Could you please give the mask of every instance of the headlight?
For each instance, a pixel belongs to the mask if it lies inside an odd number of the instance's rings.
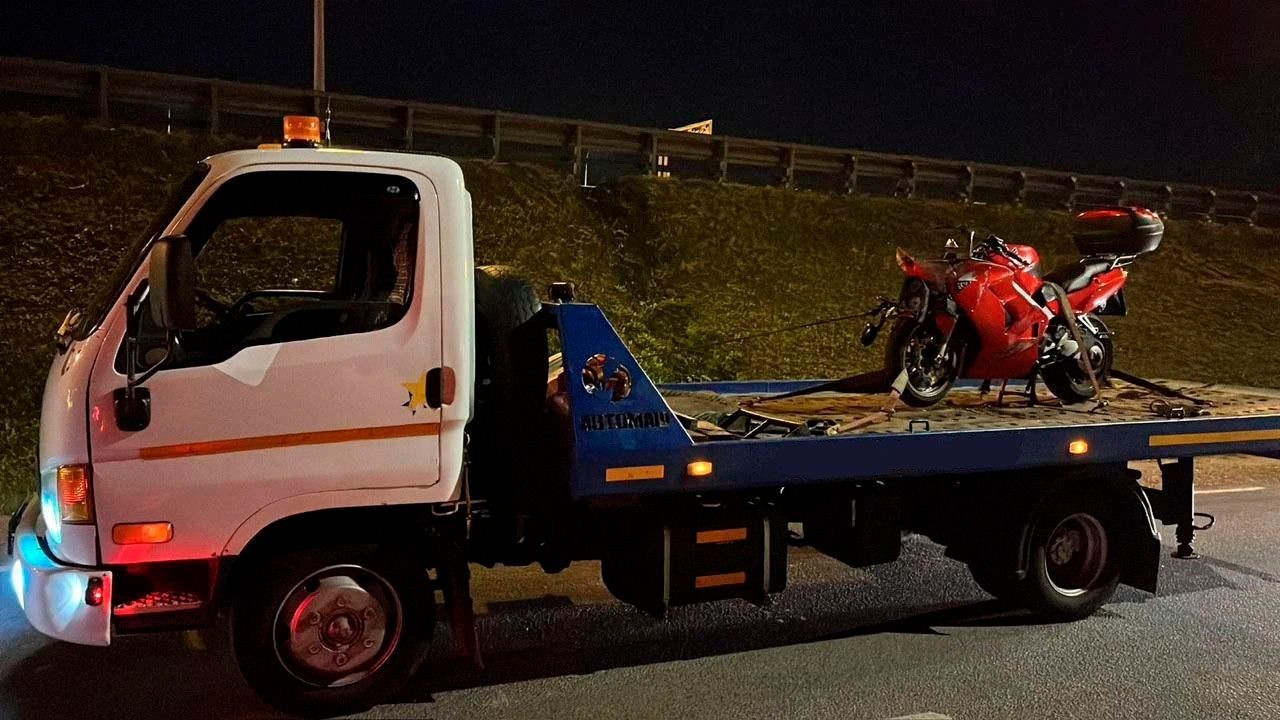
[[[49,539],[55,544],[61,541],[61,528],[63,524],[92,524],[94,520],[93,499],[90,466],[77,464],[60,466],[42,475],[40,502],[42,519]]]
[[[927,285],[921,280],[917,278],[910,278],[904,283],[904,287],[901,293],[901,306],[913,313],[920,314],[925,310],[928,303],[929,291]]]
[[[91,473],[89,465],[68,465],[57,467],[57,496],[59,513],[62,522],[69,524],[91,524],[94,519],[92,500]]]
[[[41,483],[39,499],[40,507],[40,517],[43,523],[45,535],[51,543],[56,545],[61,542],[61,520],[58,509],[57,496],[57,473],[55,469],[41,473]]]

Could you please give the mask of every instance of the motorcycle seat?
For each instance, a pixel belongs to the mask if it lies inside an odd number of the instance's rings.
[[[1069,294],[1087,287],[1091,280],[1096,276],[1110,269],[1113,264],[1113,260],[1108,258],[1084,258],[1077,263],[1057,268],[1043,276],[1043,280],[1047,282],[1053,282],[1063,287]]]

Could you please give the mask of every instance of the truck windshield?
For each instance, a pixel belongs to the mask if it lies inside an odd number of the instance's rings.
[[[83,340],[99,326],[137,268],[148,248],[208,174],[210,167],[201,161],[196,167],[182,182],[177,185],[147,228],[128,248],[120,258],[114,269],[97,289],[71,334],[76,340]]]

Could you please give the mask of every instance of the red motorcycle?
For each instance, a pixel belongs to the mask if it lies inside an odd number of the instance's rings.
[[[1042,378],[1049,390],[1066,404],[1093,399],[1111,367],[1113,355],[1112,335],[1100,315],[1124,315],[1128,310],[1123,291],[1128,272],[1125,268],[1139,255],[1156,250],[1161,240],[1164,224],[1154,212],[1136,207],[1090,210],[1074,217],[1072,237],[1083,258],[1078,262],[1042,275],[1038,253],[1031,246],[1011,244],[993,235],[975,243],[975,231],[957,228],[968,239],[969,253],[963,256],[955,236],[949,237],[942,260],[918,260],[899,247],[896,260],[907,277],[898,301],[884,300],[863,332],[862,343],[870,345],[889,318],[895,319],[888,343],[886,366],[896,377],[905,371],[904,401],[913,406],[929,406],[941,400],[959,378],[997,380]]]

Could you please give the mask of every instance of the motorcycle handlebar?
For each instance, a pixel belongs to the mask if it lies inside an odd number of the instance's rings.
[[[995,235],[991,235],[983,241],[982,245],[989,248],[993,251],[998,253],[1013,262],[1024,267],[1029,263],[1008,248],[1007,242]]]

